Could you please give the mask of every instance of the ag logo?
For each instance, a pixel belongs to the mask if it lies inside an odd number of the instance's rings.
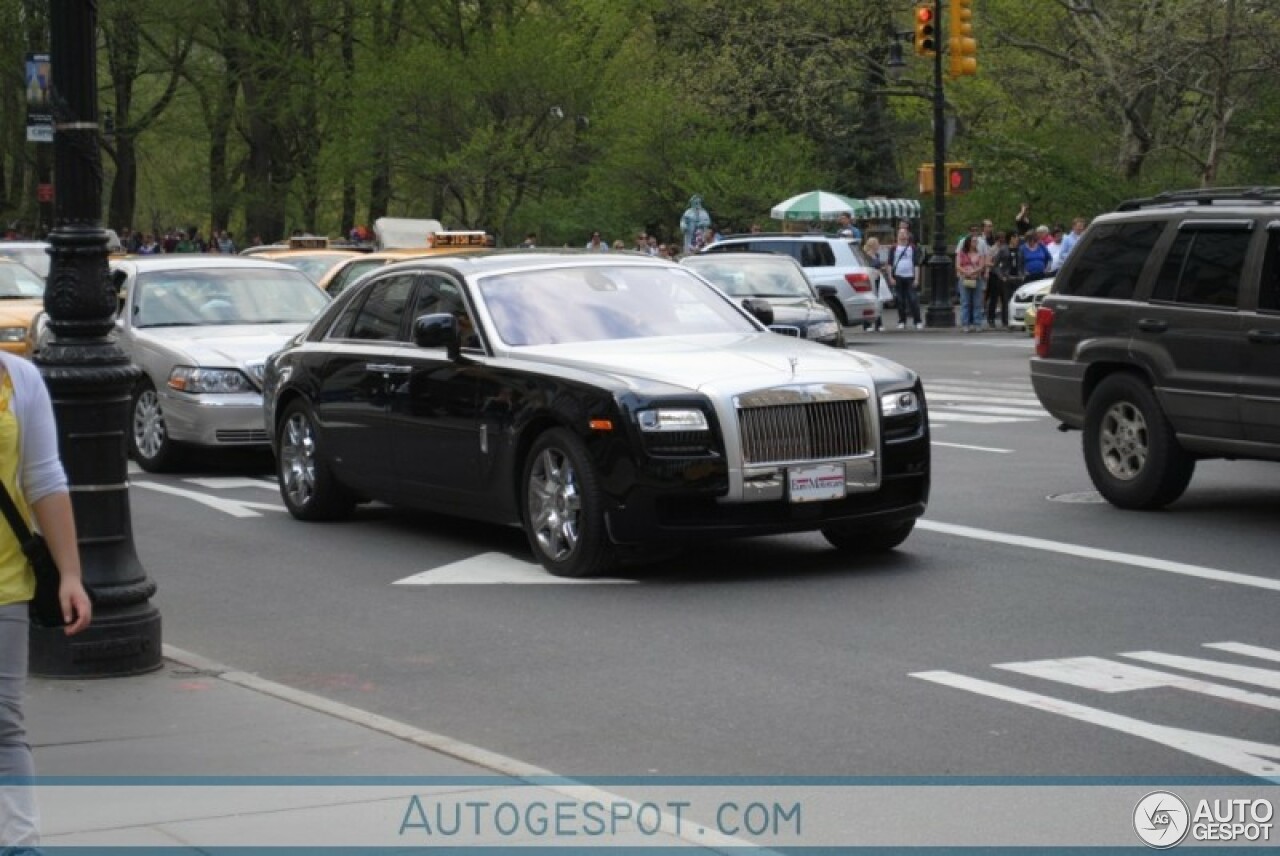
[[[1163,791],[1155,791],[1143,797],[1135,807],[1133,819],[1136,832],[1142,841],[1149,846],[1158,849],[1170,848],[1180,843],[1186,837],[1190,824],[1190,817],[1186,804],[1174,794]]]

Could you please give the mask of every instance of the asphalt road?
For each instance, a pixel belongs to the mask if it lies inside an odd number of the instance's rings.
[[[616,581],[558,583],[541,574],[519,531],[372,506],[344,524],[303,524],[285,514],[262,458],[232,457],[195,474],[132,476],[133,529],[140,558],[158,584],[165,641],[228,664],[568,775],[1064,775],[1123,776],[1274,775],[1280,767],[1280,630],[1276,621],[1280,592],[1274,521],[1280,516],[1280,466],[1216,461],[1202,464],[1186,497],[1163,513],[1123,513],[1097,500],[1081,460],[1079,435],[1061,433],[1034,400],[1026,373],[1031,340],[1014,334],[857,334],[854,344],[912,366],[924,375],[935,429],[933,498],[926,519],[897,554],[870,560],[838,555],[819,535],[767,538],[697,550]]]

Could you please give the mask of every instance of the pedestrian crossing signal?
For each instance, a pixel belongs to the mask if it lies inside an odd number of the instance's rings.
[[[970,166],[947,165],[947,177],[948,181],[947,190],[948,194],[957,194],[970,191],[973,186],[973,170]]]

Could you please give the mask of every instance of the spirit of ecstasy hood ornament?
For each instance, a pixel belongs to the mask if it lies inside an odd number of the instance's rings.
[[[790,365],[792,379],[794,379],[796,373],[796,369],[798,364],[798,357],[793,355],[788,357]]]

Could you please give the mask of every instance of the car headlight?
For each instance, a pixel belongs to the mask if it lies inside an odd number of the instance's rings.
[[[919,398],[915,392],[910,390],[881,394],[881,410],[884,417],[888,418],[906,415],[919,412],[920,406]]]
[[[27,334],[27,327],[0,327],[0,342],[25,342]]]
[[[240,370],[230,369],[214,369],[183,366],[173,368],[168,380],[169,387],[176,390],[194,394],[205,393],[235,393],[250,392],[254,389],[248,378]]]
[[[839,331],[839,325],[833,321],[825,321],[809,325],[808,331],[808,338],[815,339],[833,337],[837,335]]]
[[[693,409],[656,409],[637,412],[638,425],[643,432],[707,431],[709,429],[705,414],[701,410]]]

